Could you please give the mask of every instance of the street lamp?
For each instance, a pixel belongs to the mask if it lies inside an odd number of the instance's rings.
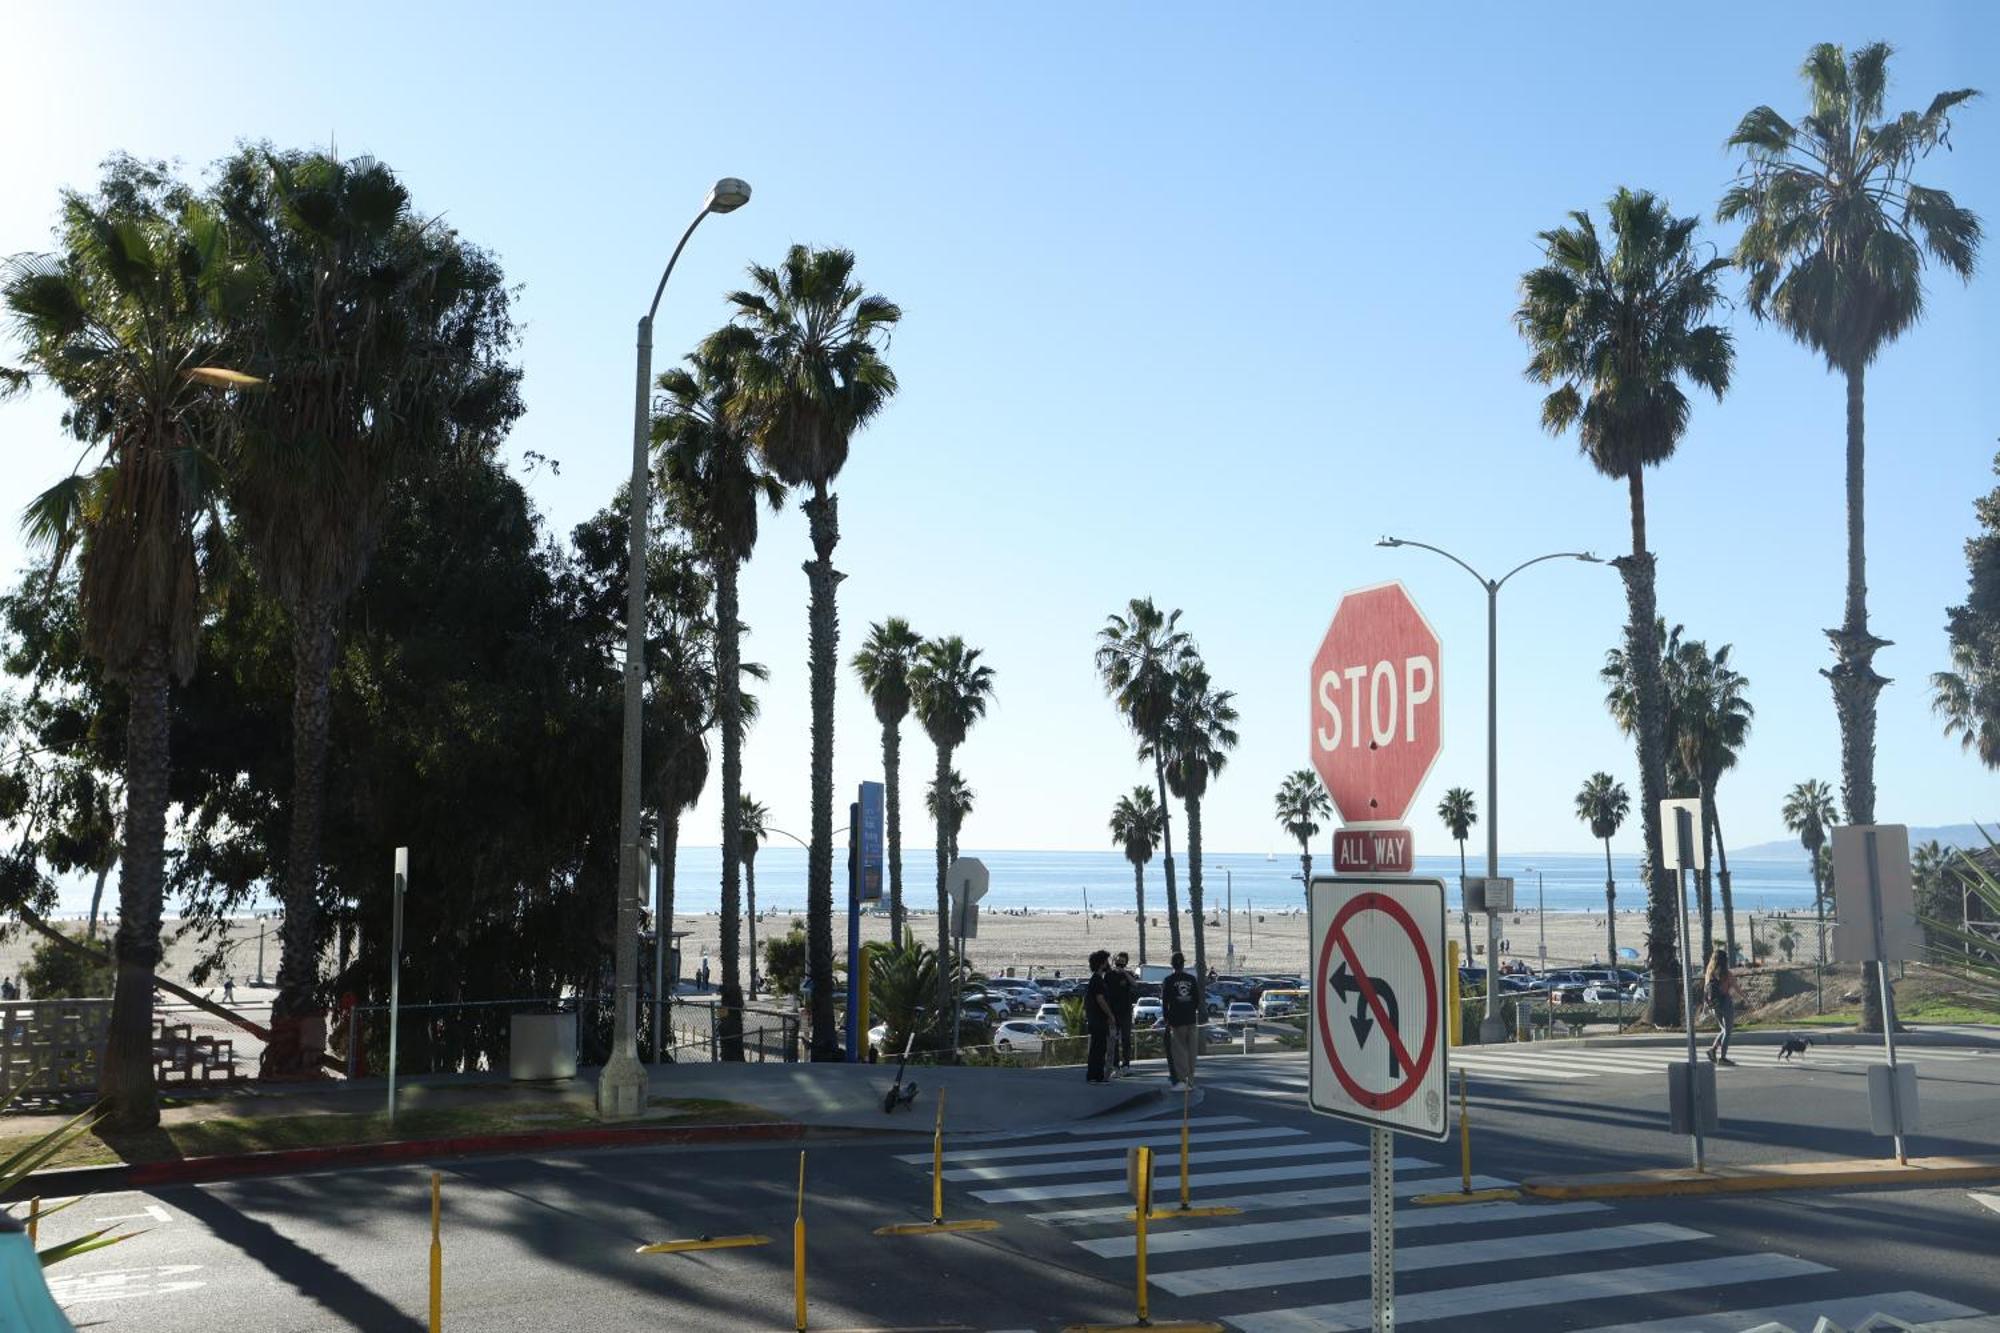
[[[1497,580],[1486,578],[1457,556],[1431,544],[1385,536],[1376,543],[1382,547],[1413,547],[1439,554],[1465,570],[1486,589],[1488,601],[1487,878],[1498,878],[1497,763],[1497,599],[1500,589],[1515,575],[1529,567],[1545,561],[1568,558],[1595,564],[1604,562],[1589,552],[1553,552],[1522,562]],[[1498,925],[1494,913],[1487,912],[1487,980],[1485,1014],[1481,1022],[1480,1039],[1482,1044],[1501,1042],[1505,1031],[1498,1014]]]
[[[627,635],[623,682],[623,729],[617,927],[614,957],[616,990],[613,1045],[598,1084],[598,1110],[603,1119],[638,1117],[646,1103],[648,1078],[636,1049],[637,917],[644,894],[645,855],[640,844],[641,750],[647,525],[649,418],[653,319],[676,262],[696,227],[711,213],[730,213],[748,201],[751,187],[737,178],[725,177],[716,182],[675,246],[647,311],[638,322],[632,461],[628,501],[629,525]]]
[[[1543,889],[1543,872],[1535,866],[1523,867],[1522,874],[1532,873],[1536,875],[1537,881],[1538,951],[1538,970],[1546,974],[1547,965],[1544,898]]]

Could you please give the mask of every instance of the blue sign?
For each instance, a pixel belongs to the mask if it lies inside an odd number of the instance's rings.
[[[884,786],[877,782],[862,782],[859,794],[859,848],[857,897],[860,902],[877,902],[884,896],[885,839]]]

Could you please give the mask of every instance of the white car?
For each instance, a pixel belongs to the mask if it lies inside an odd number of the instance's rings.
[[[1035,1016],[1035,1020],[1049,1029],[1054,1036],[1067,1035],[1067,1022],[1063,1007],[1060,1003],[1042,1003]]]
[[[1255,1024],[1259,1016],[1256,1006],[1248,1002],[1239,1001],[1229,1004],[1225,1017],[1225,1023],[1230,1025]]]
[[[995,1026],[993,1044],[998,1051],[1005,1053],[1041,1053],[1047,1036],[1038,1021],[1024,1020],[1007,1020]]]
[[[1135,1028],[1149,1028],[1155,1026],[1163,1017],[1163,1005],[1160,998],[1149,996],[1138,999],[1134,1006],[1133,1021]]]

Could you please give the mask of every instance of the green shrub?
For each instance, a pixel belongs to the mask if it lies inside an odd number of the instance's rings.
[[[97,964],[81,953],[44,936],[36,940],[29,962],[22,972],[21,980],[29,999],[110,998],[115,984],[115,971],[111,966]]]

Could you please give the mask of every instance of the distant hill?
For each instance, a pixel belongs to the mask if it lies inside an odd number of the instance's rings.
[[[1926,841],[1935,840],[1945,847],[1980,848],[1986,845],[1978,825],[1971,824],[1923,827],[1910,826],[1910,840],[1913,847]],[[1732,857],[1755,860],[1786,860],[1805,861],[1805,850],[1796,838],[1728,849]],[[2000,842],[2000,821],[1990,821],[1985,826]]]

